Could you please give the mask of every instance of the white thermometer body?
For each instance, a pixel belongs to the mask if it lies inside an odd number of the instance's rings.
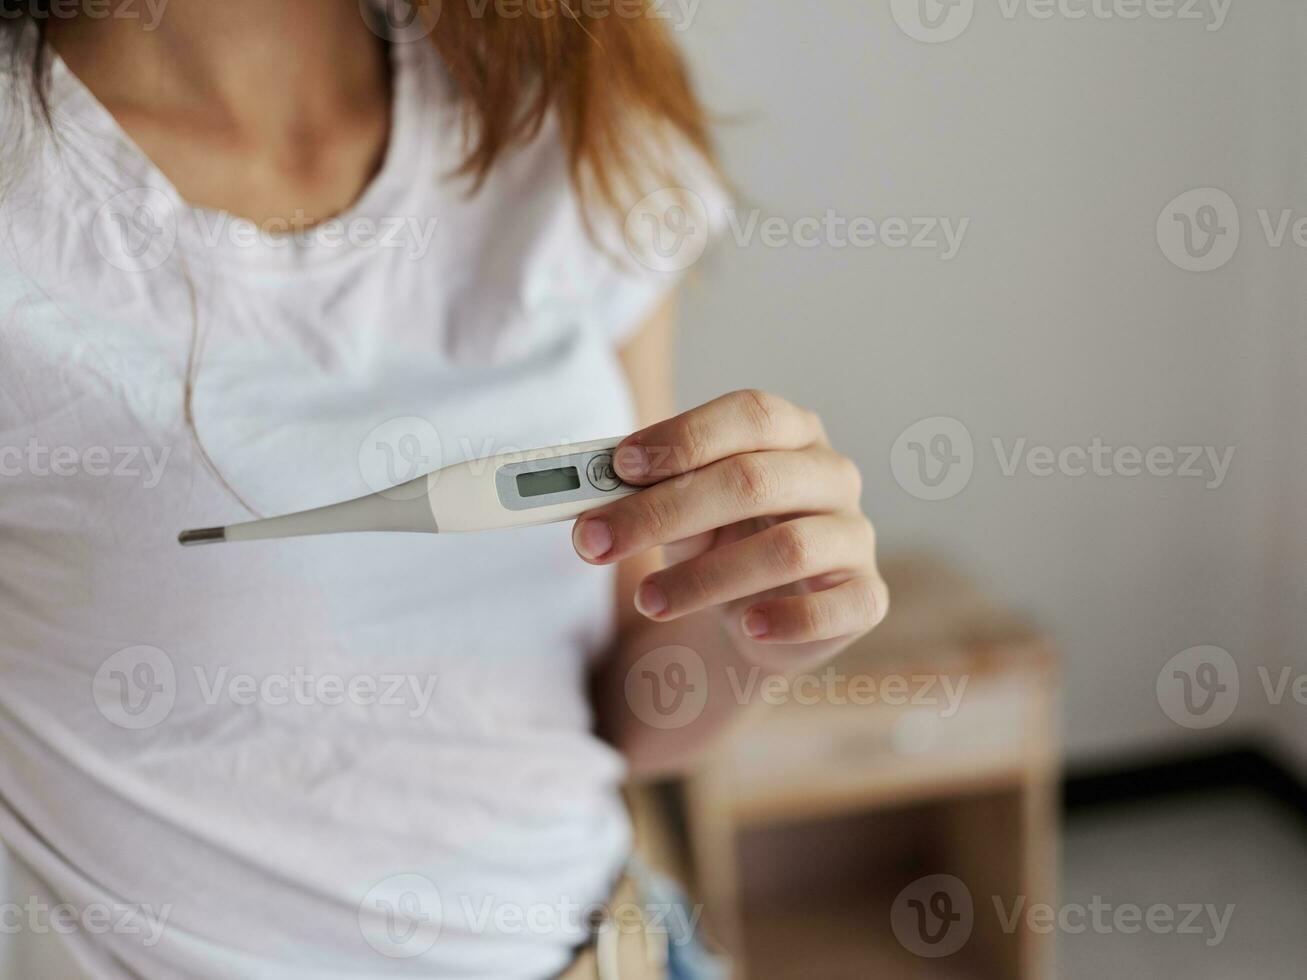
[[[304,512],[224,527],[185,531],[178,538],[185,545],[350,532],[389,531],[438,533],[465,532],[551,523],[572,519],[609,501],[638,492],[639,488],[623,483],[614,470],[613,453],[620,440],[612,439],[501,455],[455,464],[376,494]]]

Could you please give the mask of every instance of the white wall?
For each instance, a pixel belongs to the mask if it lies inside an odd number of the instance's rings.
[[[1219,31],[1191,21],[1004,18],[1014,0],[979,0],[970,27],[948,43],[920,43],[895,26],[888,0],[834,0],[818,5],[704,0],[684,38],[710,105],[733,118],[721,130],[726,162],[749,208],[791,219],[825,214],[970,218],[965,244],[952,262],[920,249],[770,248],[725,238],[705,260],[685,302],[682,395],[687,404],[740,385],[768,387],[825,412],[834,439],[860,461],[867,479],[866,502],[889,549],[923,544],[953,555],[1003,597],[1033,613],[1059,637],[1065,655],[1068,745],[1074,757],[1267,726],[1266,699],[1245,694],[1233,719],[1211,732],[1194,732],[1173,723],[1158,708],[1155,679],[1170,656],[1195,644],[1216,644],[1235,654],[1246,689],[1306,622],[1288,625],[1284,525],[1307,483],[1300,426],[1283,416],[1294,405],[1283,387],[1307,376],[1284,362],[1300,318],[1292,274],[1302,257],[1266,244],[1255,211],[1307,204],[1295,171],[1300,153],[1302,16],[1293,0],[1235,0]],[[1003,476],[990,440],[1086,446],[1097,435],[1110,445],[1236,447],[1231,472],[1218,490],[1191,479]],[[1199,185],[1220,187],[1236,199],[1243,227],[1240,249],[1223,269],[1183,272],[1164,257],[1154,231],[1159,212],[1180,192]],[[927,503],[906,492],[889,470],[891,447],[905,426],[931,415],[957,418],[975,439],[975,469],[969,485],[952,499]],[[1297,489],[1286,485],[1286,439],[1297,453]]]
[[[1283,449],[1283,465],[1277,485],[1276,524],[1283,532],[1277,535],[1275,555],[1282,615],[1277,619],[1274,643],[1282,651],[1295,679],[1307,674],[1307,297],[1303,288],[1307,262],[1303,255],[1288,255],[1283,272],[1292,285],[1293,328],[1285,331],[1278,363],[1280,369],[1276,389],[1281,398],[1277,442]],[[1307,778],[1307,706],[1288,698],[1270,710],[1273,727],[1302,774]],[[1298,73],[1291,91],[1300,110],[1296,114],[1298,153],[1293,197],[1307,209],[1307,126],[1303,126],[1301,108],[1307,105],[1307,69],[1300,58],[1295,61]],[[1307,51],[1307,5],[1298,9],[1294,42],[1298,52]]]

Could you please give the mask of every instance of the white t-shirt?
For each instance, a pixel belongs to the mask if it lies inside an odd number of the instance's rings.
[[[70,902],[77,921],[60,943],[95,977],[548,977],[564,967],[579,936],[579,907],[606,897],[629,849],[620,757],[593,735],[584,673],[612,634],[613,577],[576,557],[565,525],[462,536],[354,535],[182,550],[176,533],[349,499],[465,458],[628,433],[635,419],[614,349],[670,285],[670,278],[618,261],[587,239],[554,128],[503,160],[479,194],[445,177],[461,156],[460,130],[449,81],[429,44],[396,44],[394,132],[383,169],[348,214],[286,243],[229,216],[190,208],[62,63],[54,65],[55,144],[36,135],[22,164],[5,162],[0,214],[0,839],[32,888],[8,897],[0,945],[49,931],[51,906]],[[187,372],[194,378],[193,425],[220,478],[205,464],[184,415]],[[12,133],[19,110],[5,108],[0,126]]]

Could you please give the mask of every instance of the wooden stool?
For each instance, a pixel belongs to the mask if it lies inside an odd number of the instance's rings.
[[[1051,942],[1021,925],[1005,928],[995,909],[1053,901],[1056,856],[1056,662],[1049,643],[1023,620],[997,607],[947,565],[927,558],[906,558],[883,564],[892,595],[890,615],[878,630],[800,686],[773,690],[772,704],[750,712],[684,785],[684,811],[696,894],[706,905],[709,925],[751,977],[768,980],[933,976],[1050,977]],[[917,955],[891,931],[890,909],[905,886],[931,872],[949,874],[964,882],[974,899],[974,920],[963,948],[940,960]]]

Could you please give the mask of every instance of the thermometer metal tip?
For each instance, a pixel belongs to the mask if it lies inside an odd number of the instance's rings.
[[[226,541],[226,527],[215,527],[214,528],[194,529],[181,532],[178,539],[181,546],[194,546],[206,544],[220,543]]]

